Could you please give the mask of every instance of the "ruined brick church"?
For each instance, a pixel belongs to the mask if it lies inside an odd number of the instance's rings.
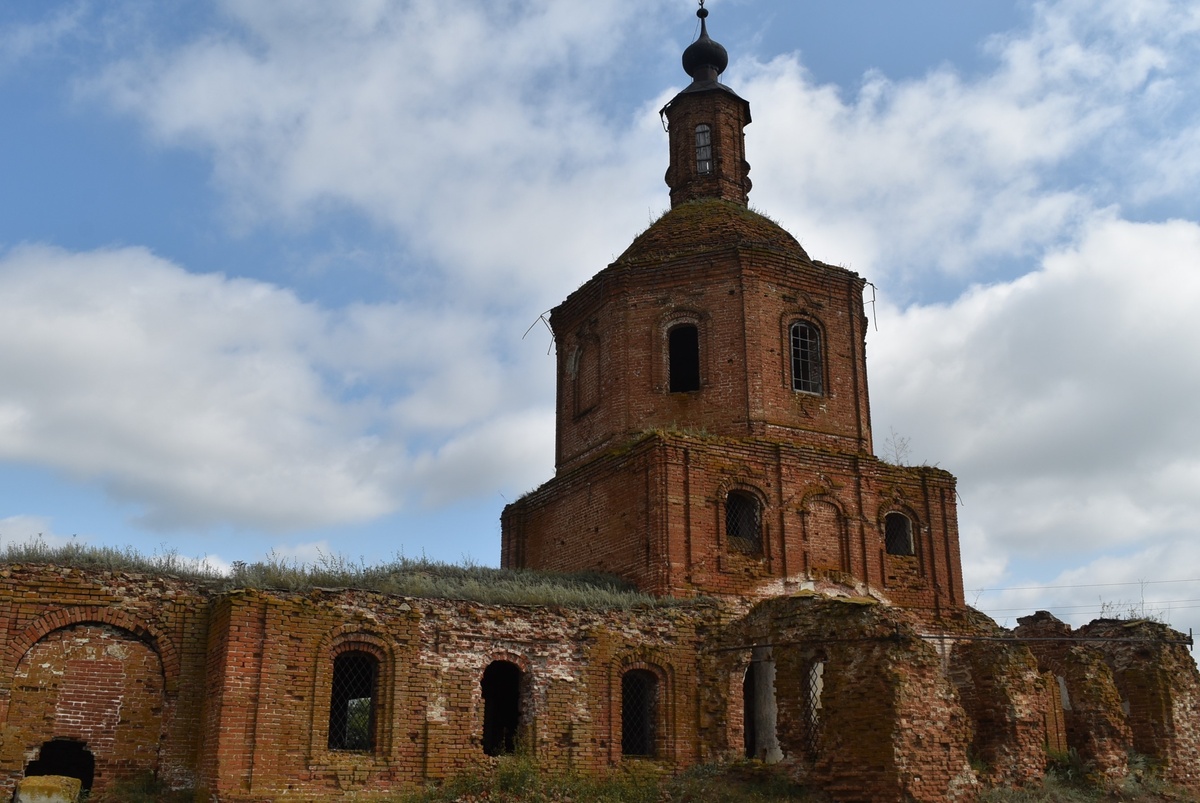
[[[742,130],[751,122],[749,103],[718,79],[729,57],[709,36],[701,7],[701,35],[682,55],[691,83],[666,105],[671,209],[551,313],[557,356],[556,475],[503,512],[501,563],[507,568],[605,571],[681,604],[618,611],[402,597],[355,589],[221,591],[184,579],[50,566],[0,565],[0,796],[29,774],[73,775],[98,791],[122,776],[145,771],[214,803],[286,800],[372,799],[496,762],[520,745],[549,770],[603,773],[637,765],[672,772],[697,764],[749,759],[782,764],[793,776],[841,801],[969,801],[984,784],[1028,784],[1043,777],[1048,754],[1073,748],[1102,784],[1117,785],[1140,754],[1172,781],[1200,793],[1200,677],[1180,635],[1158,623],[1100,620],[1077,630],[1041,613],[1006,631],[964,603],[953,475],[937,468],[890,465],[873,454],[865,348],[864,278],[810,257],[793,236],[746,205],[751,186]]]

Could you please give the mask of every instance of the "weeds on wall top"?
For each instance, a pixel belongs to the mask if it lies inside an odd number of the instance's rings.
[[[450,564],[399,555],[391,561],[379,564],[352,561],[344,556],[321,554],[316,562],[306,563],[272,554],[260,562],[234,562],[228,571],[203,559],[186,558],[173,551],[146,556],[130,547],[118,548],[89,545],[75,541],[54,547],[39,538],[22,543],[0,543],[0,564],[53,565],[92,570],[176,577],[200,584],[218,593],[243,588],[267,590],[304,591],[315,589],[356,589],[416,598],[455,599],[491,604],[528,605],[601,610],[690,606],[697,602],[642,593],[621,578],[594,572],[564,574],[526,570],[499,569],[470,563]]]

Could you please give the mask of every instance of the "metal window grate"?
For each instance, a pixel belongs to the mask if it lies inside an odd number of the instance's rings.
[[[622,678],[622,753],[626,756],[651,757],[655,755],[656,725],[658,702],[658,679],[651,671],[640,669],[626,671]]]
[[[803,746],[810,759],[816,759],[821,733],[821,699],[823,690],[825,661],[821,660],[815,660],[808,666],[805,677],[804,696]]]
[[[328,746],[330,750],[371,751],[374,747],[375,693],[378,672],[378,660],[370,654],[359,651],[349,651],[336,656],[331,691]]]
[[[912,530],[912,524],[908,517],[900,513],[893,512],[886,515],[885,520],[885,548],[888,555],[911,556],[915,554]]]
[[[819,394],[823,393],[822,378],[822,366],[819,333],[815,326],[798,321],[791,326],[792,385],[795,391]]]
[[[703,175],[711,174],[713,170],[711,130],[710,126],[706,124],[701,124],[696,127],[695,135],[696,145],[696,161],[698,174]]]
[[[748,493],[733,491],[728,494],[725,507],[726,519],[726,535],[731,545],[748,552],[760,552],[762,547],[761,528],[761,509],[757,498]]]

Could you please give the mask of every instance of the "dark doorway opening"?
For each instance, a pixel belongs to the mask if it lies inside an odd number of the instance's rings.
[[[25,777],[54,775],[78,778],[81,782],[83,791],[87,793],[92,787],[94,776],[95,762],[93,754],[88,750],[84,742],[66,739],[57,739],[44,742],[39,752],[39,757],[25,767]]]
[[[508,661],[494,661],[484,671],[481,683],[481,689],[484,702],[483,745],[484,753],[490,756],[509,754],[515,751],[521,711],[520,699],[522,672],[519,667]]]
[[[655,753],[658,695],[658,678],[654,673],[643,669],[634,669],[626,672],[622,678],[622,753],[626,756],[653,757]]]

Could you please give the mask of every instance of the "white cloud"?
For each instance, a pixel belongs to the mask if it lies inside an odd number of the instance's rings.
[[[51,520],[45,516],[23,515],[12,515],[0,519],[0,544],[23,544],[40,542],[50,547],[64,546],[72,541],[73,536],[64,536],[54,533]]]
[[[1060,576],[1062,583],[1110,576],[1124,582],[1173,574],[1187,563],[1176,560],[1200,516],[1195,490],[1200,474],[1200,424],[1195,415],[1195,401],[1200,395],[1200,368],[1193,351],[1200,338],[1200,273],[1200,224],[1184,221],[1140,225],[1102,214],[1083,229],[1078,243],[1047,255],[1041,269],[1011,282],[975,288],[952,303],[886,312],[887,328],[871,342],[875,421],[909,436],[916,460],[936,461],[959,475],[964,559],[968,587],[993,586],[1013,577],[1069,565],[1091,565]],[[1148,557],[1139,561],[1103,557],[1132,551]]]
[[[464,492],[442,483],[441,457],[423,456],[414,464],[404,438],[416,432],[453,439],[483,438],[495,488],[506,487],[507,477],[526,477],[528,436],[521,426],[496,433],[506,407],[527,403],[519,386],[504,391],[496,377],[498,355],[467,311],[443,312],[400,305],[361,305],[336,313],[297,300],[291,292],[260,282],[189,273],[138,248],[76,254],[45,247],[23,247],[0,259],[0,370],[7,380],[0,392],[0,458],[45,466],[102,483],[114,496],[143,507],[143,524],[154,527],[204,526],[222,522],[273,529],[318,526],[377,517],[430,494],[429,477],[438,476],[437,498],[452,501]]]

